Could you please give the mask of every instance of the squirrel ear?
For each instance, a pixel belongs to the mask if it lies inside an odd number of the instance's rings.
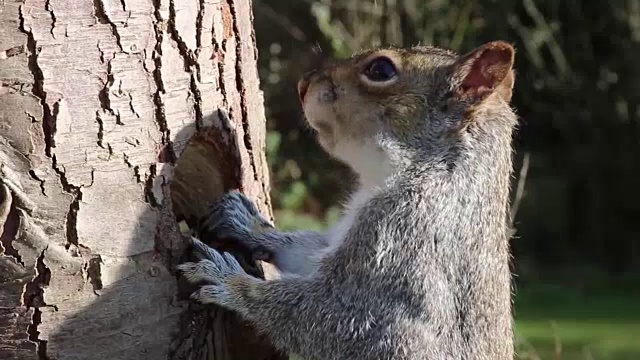
[[[452,66],[452,80],[455,85],[454,93],[457,98],[475,103],[483,100],[496,91],[509,103],[515,78],[512,68],[514,63],[515,50],[510,44],[500,41],[487,43],[460,57]]]

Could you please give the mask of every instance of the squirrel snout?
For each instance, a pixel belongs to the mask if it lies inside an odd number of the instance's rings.
[[[301,103],[304,103],[305,96],[309,87],[310,84],[313,76],[317,73],[317,70],[311,70],[304,74],[297,84],[297,88],[299,96]]]
[[[300,101],[303,105],[304,103],[304,99],[310,84],[306,77],[301,79],[300,79],[297,84],[297,88],[299,96]]]

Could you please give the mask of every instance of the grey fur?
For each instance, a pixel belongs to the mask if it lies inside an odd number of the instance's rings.
[[[443,110],[435,94],[423,113],[424,119],[410,136],[392,129],[377,131],[375,145],[386,154],[393,170],[379,185],[362,190],[363,196],[356,195],[342,222],[327,234],[306,232],[288,233],[250,230],[260,217],[254,205],[240,193],[232,192],[214,206],[209,222],[212,232],[233,238],[253,249],[263,247],[273,254],[274,263],[288,275],[277,280],[265,281],[251,278],[225,256],[210,253],[204,265],[186,264],[180,267],[188,278],[209,280],[193,297],[198,301],[217,304],[238,312],[279,347],[305,360],[397,359],[402,360],[443,359],[513,359],[509,256],[508,199],[511,169],[511,135],[517,119],[505,100],[499,99],[474,111],[472,121],[454,136],[444,136],[463,122],[468,105],[458,104]],[[444,68],[456,59],[451,53],[438,53],[428,76],[446,79]],[[455,84],[455,77],[432,91],[444,97]]]

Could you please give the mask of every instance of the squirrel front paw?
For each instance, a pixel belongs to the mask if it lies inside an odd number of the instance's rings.
[[[189,262],[181,264],[176,267],[179,273],[181,273],[189,283],[196,284],[200,287],[191,294],[191,298],[196,301],[203,304],[216,304],[231,310],[240,311],[240,304],[232,295],[229,288],[229,280],[235,277],[250,277],[243,269],[237,260],[230,253],[221,253],[203,243],[196,238],[192,238],[193,251],[201,261],[195,262]]]
[[[238,243],[242,246],[261,257],[267,256],[266,251],[258,241],[257,236],[265,229],[273,228],[269,221],[262,216],[253,202],[243,194],[237,191],[231,191],[225,195],[211,206],[209,212],[201,221],[199,225],[199,238],[206,239],[212,237],[223,240],[230,240]]]

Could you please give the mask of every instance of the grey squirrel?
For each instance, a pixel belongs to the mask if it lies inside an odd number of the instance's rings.
[[[359,174],[360,186],[346,206],[341,220],[328,233],[276,231],[259,213],[252,201],[237,191],[229,192],[213,206],[211,212],[203,221],[204,228],[222,238],[229,238],[266,257],[283,273],[278,280],[261,280],[246,274],[231,254],[218,252],[194,238],[193,244],[202,261],[179,264],[179,270],[189,281],[200,285],[191,298],[203,304],[216,304],[238,313],[280,348],[304,360],[393,359],[510,359],[514,357],[511,306],[508,203],[512,161],[511,137],[518,119],[509,105],[514,81],[514,47],[498,40],[483,45],[464,55],[431,46],[373,49],[318,68],[300,79],[298,89],[307,122],[316,132],[319,143],[330,154],[348,164]]]

